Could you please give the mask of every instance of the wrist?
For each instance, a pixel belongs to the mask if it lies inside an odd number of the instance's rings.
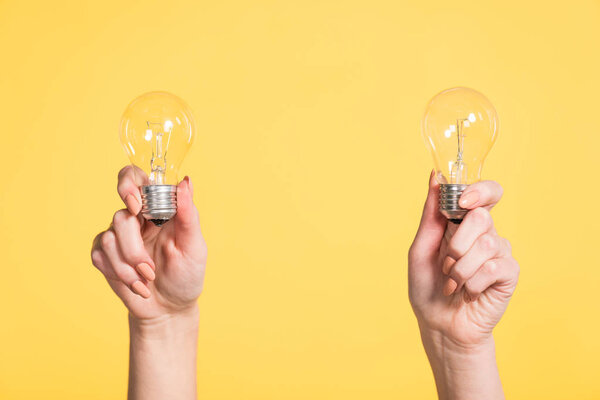
[[[179,310],[175,313],[166,313],[153,318],[137,318],[133,315],[129,315],[130,337],[130,358],[129,391],[128,398],[149,400],[179,398],[196,399],[196,360],[199,313],[198,307],[195,303],[192,307]]]
[[[495,352],[495,343],[492,335],[471,341],[465,341],[459,340],[441,331],[421,327],[420,331],[423,344],[427,353],[441,359],[450,361],[461,358],[479,358],[483,355]]]
[[[189,307],[174,312],[151,318],[138,318],[129,313],[129,323],[131,336],[146,339],[152,339],[157,340],[184,336],[189,334],[196,335],[197,333],[199,321],[199,308],[196,302]]]
[[[439,398],[444,400],[451,399],[504,399],[495,358],[495,344],[492,335],[475,343],[465,343],[459,342],[440,332],[421,330],[421,336],[434,376],[438,392]]]

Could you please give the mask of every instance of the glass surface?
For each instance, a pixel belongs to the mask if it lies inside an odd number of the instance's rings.
[[[178,181],[177,172],[194,139],[195,125],[192,113],[188,105],[181,99],[176,96],[166,92],[151,92],[142,95],[133,100],[126,109],[122,117],[120,125],[120,140],[132,164],[137,167],[135,172],[142,174],[142,180],[148,184],[165,184],[176,185]]]
[[[498,118],[495,108],[483,94],[468,88],[459,87],[445,90],[433,97],[428,104],[422,122],[422,134],[433,156],[438,183],[469,184],[480,180],[483,163],[497,136],[498,124]]]

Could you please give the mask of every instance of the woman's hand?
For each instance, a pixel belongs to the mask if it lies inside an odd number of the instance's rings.
[[[458,205],[470,210],[460,225],[451,224],[438,212],[439,186],[432,174],[419,230],[409,252],[409,298],[418,320],[424,345],[432,365],[441,398],[501,398],[502,392],[495,364],[492,331],[501,318],[515,289],[519,273],[519,266],[512,256],[510,244],[497,234],[489,211],[502,197],[502,188],[496,182],[484,181],[469,185],[462,195]],[[453,372],[459,372],[456,380],[452,380]],[[470,381],[466,382],[471,373],[475,374]],[[492,391],[499,395],[494,397]]]
[[[119,296],[134,318],[141,319],[152,319],[185,311],[194,306],[203,286],[207,250],[200,228],[198,213],[193,203],[193,189],[190,181],[187,177],[177,185],[177,214],[161,228],[141,217],[141,199],[139,186],[143,183],[143,172],[128,165],[119,172],[118,193],[128,208],[115,212],[110,228],[95,237],[91,254],[93,263],[103,274],[114,292]]]
[[[111,287],[129,310],[130,340],[129,399],[157,400],[162,399],[196,399],[196,354],[199,312],[196,300],[202,291],[206,258],[206,246],[200,230],[198,213],[193,203],[191,182],[187,177],[177,185],[177,214],[160,228],[140,216],[141,200],[139,186],[145,183],[146,177],[141,170],[129,166],[120,170],[117,190],[128,208],[115,212],[110,228],[95,237],[91,255],[93,263],[103,274]]]

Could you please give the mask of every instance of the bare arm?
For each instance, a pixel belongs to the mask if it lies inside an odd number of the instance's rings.
[[[486,343],[470,348],[466,348],[455,343],[438,333],[426,333],[421,336],[435,379],[438,395],[441,400],[460,399],[504,399],[503,391],[495,358],[495,349],[493,337]]]
[[[196,399],[196,354],[198,330],[198,306],[176,316],[168,316],[152,321],[139,320],[130,315],[129,319],[130,333],[130,352],[129,399],[170,399],[174,398],[187,399]]]
[[[409,253],[409,297],[419,324],[423,344],[432,368],[439,396],[441,400],[494,399],[505,399],[495,359],[495,345],[492,331],[501,318],[516,287],[520,267],[512,256],[510,244],[497,234],[489,211],[500,199],[503,190],[497,183],[489,181],[479,182],[469,186],[462,196],[459,205],[470,210],[460,225],[450,223],[438,212],[439,188],[432,173],[429,189],[420,226]]]
[[[178,208],[175,217],[160,228],[139,216],[141,205],[138,187],[143,179],[132,167],[125,167],[119,174],[118,192],[128,208],[116,212],[110,228],[96,237],[92,251],[92,262],[103,274],[113,290],[121,299],[129,311],[130,347],[129,398],[149,400],[158,399],[196,399],[196,356],[199,314],[197,300],[202,290],[206,258],[206,246],[200,230],[198,215],[192,199],[192,186],[188,177],[177,185]]]

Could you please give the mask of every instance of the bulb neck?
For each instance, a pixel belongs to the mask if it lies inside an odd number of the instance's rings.
[[[465,184],[440,184],[439,211],[450,221],[457,224],[461,222],[468,210],[463,208],[458,205],[458,202],[464,190],[469,186]]]
[[[152,222],[157,226],[161,226],[176,214],[177,206],[177,187],[174,185],[147,185],[141,187],[142,205],[142,214],[144,218]]]

